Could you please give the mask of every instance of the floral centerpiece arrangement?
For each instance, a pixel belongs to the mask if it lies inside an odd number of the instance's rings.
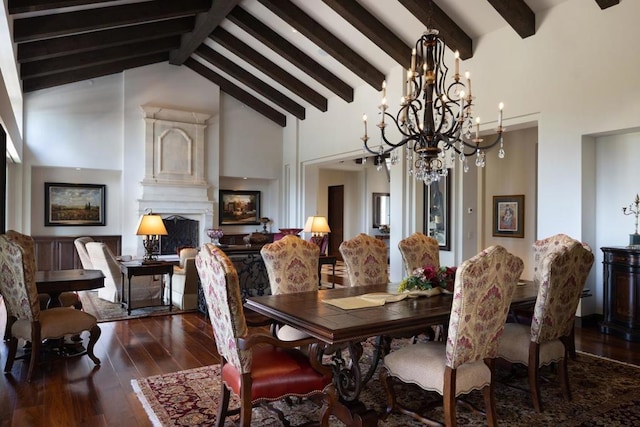
[[[401,281],[398,287],[398,292],[409,291],[423,291],[432,289],[438,287],[451,292],[453,290],[455,279],[456,267],[444,267],[436,268],[432,266],[425,266],[414,269],[411,275]]]

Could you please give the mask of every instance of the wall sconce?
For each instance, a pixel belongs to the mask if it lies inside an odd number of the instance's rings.
[[[168,235],[166,228],[160,215],[154,214],[149,209],[149,213],[143,214],[139,219],[136,235],[146,236],[143,242],[145,253],[142,263],[147,264],[158,262],[156,253],[159,251],[159,235]]]
[[[303,232],[311,232],[312,234],[310,241],[316,244],[320,247],[320,254],[321,256],[325,255],[328,239],[327,233],[330,233],[331,231],[327,221],[326,217],[322,216],[309,216],[304,227]]]

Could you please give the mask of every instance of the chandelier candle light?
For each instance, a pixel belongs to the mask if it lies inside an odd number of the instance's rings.
[[[428,184],[439,180],[441,176],[446,176],[449,168],[453,167],[456,155],[463,164],[464,172],[468,171],[467,157],[476,155],[475,163],[477,167],[485,167],[485,151],[499,144],[498,158],[505,158],[502,134],[505,129],[502,125],[504,104],[500,102],[498,116],[497,137],[495,141],[482,145],[483,139],[479,137],[480,118],[475,118],[475,138],[471,138],[474,122],[473,111],[474,99],[472,95],[470,73],[465,73],[466,86],[462,81],[459,71],[459,53],[455,51],[455,62],[453,78],[450,83],[446,81],[449,69],[444,63],[444,43],[435,29],[428,29],[417,41],[411,55],[411,69],[407,72],[406,95],[401,98],[400,108],[395,117],[387,112],[386,81],[382,83],[382,100],[379,106],[381,121],[377,125],[381,133],[379,147],[370,147],[367,131],[367,116],[363,115],[364,127],[364,135],[362,139],[365,151],[383,158],[390,153],[391,165],[398,162],[397,149],[406,145],[409,173]],[[385,131],[387,126],[386,117],[390,120],[400,132],[402,138],[396,142],[388,140]]]

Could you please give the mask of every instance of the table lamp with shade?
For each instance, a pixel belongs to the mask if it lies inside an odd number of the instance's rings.
[[[156,254],[158,252],[159,238],[160,235],[168,235],[166,228],[160,215],[156,214],[155,215],[150,209],[149,212],[142,215],[139,220],[136,235],[146,236],[143,242],[145,253],[142,263],[145,264],[149,264],[158,262]]]
[[[304,227],[303,231],[312,233],[310,241],[316,244],[320,247],[320,255],[325,255],[326,246],[327,238],[328,238],[327,233],[330,233],[331,231],[327,221],[326,217],[322,216],[309,216]]]

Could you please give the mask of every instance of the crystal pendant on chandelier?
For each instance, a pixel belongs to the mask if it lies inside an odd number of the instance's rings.
[[[364,150],[382,159],[390,152],[390,163],[395,164],[398,160],[397,150],[406,147],[406,156],[409,174],[427,184],[438,181],[441,176],[446,176],[455,163],[456,153],[463,163],[464,172],[469,171],[467,157],[476,155],[475,163],[477,167],[484,167],[486,163],[486,151],[500,143],[498,158],[504,158],[503,133],[502,121],[504,104],[500,103],[496,141],[482,145],[483,139],[479,138],[479,118],[475,118],[475,138],[473,137],[474,123],[473,107],[475,104],[471,89],[470,73],[466,72],[463,80],[459,72],[459,53],[455,53],[455,70],[451,81],[447,81],[448,68],[444,62],[445,44],[439,36],[438,30],[428,29],[416,42],[411,57],[411,67],[408,71],[405,83],[406,94],[401,99],[400,108],[395,116],[387,112],[386,82],[382,82],[382,101],[379,106],[381,121],[377,125],[380,130],[381,139],[379,147],[371,148],[368,143],[366,114],[364,117],[365,134],[362,138],[364,145]],[[387,121],[390,121],[401,134],[401,139],[396,142],[389,141],[386,136]]]

